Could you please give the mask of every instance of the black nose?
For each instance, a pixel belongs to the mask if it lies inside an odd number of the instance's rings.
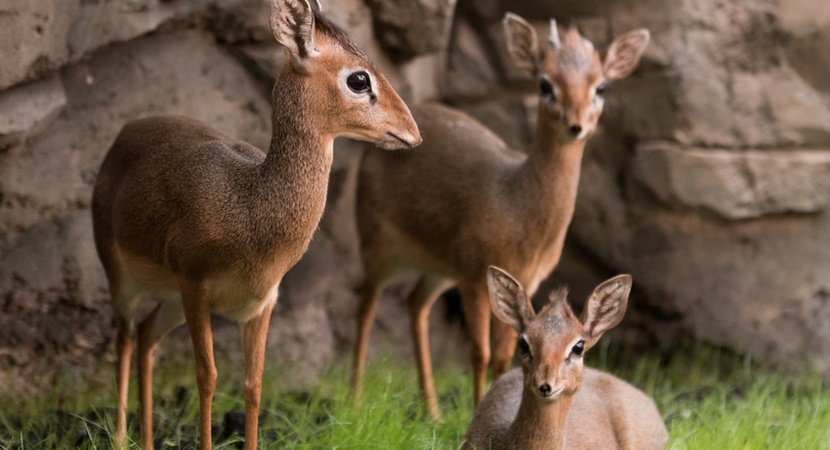
[[[551,394],[552,390],[551,386],[549,384],[545,383],[546,384],[542,384],[539,388],[539,390],[542,396],[545,397],[549,396]]]
[[[581,133],[582,129],[581,125],[577,124],[573,124],[569,128],[570,133],[574,136],[578,136]]]

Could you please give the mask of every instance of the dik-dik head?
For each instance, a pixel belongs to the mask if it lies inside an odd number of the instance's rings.
[[[524,290],[515,279],[500,269],[491,266],[488,271],[488,283],[491,307],[496,317],[517,331],[525,388],[541,401],[552,402],[564,396],[573,395],[581,385],[583,369],[583,356],[600,338],[605,332],[618,324],[624,315],[632,282],[630,275],[619,275],[604,282],[597,286],[586,303],[580,319],[575,316],[566,299],[567,292],[563,290],[553,293],[539,314],[535,314]]]
[[[371,142],[385,149],[393,149],[417,146],[421,141],[419,130],[407,107],[384,76],[375,67],[349,37],[338,27],[323,17],[317,0],[272,0],[270,24],[275,39],[285,47],[288,56],[281,75],[302,81],[289,90],[279,85],[275,86],[274,96],[304,95],[309,97],[310,117],[319,131],[335,136],[344,136]]]
[[[528,70],[538,80],[540,92],[540,111],[539,120],[553,124],[562,140],[568,141],[585,139],[594,132],[604,104],[604,96],[609,82],[626,77],[636,68],[650,38],[649,30],[639,29],[623,34],[613,41],[602,58],[591,42],[584,38],[575,27],[570,27],[564,36],[560,36],[555,20],[551,19],[551,31],[547,42],[540,44],[535,30],[527,21],[515,14],[507,13],[503,20],[508,52],[515,65]]]

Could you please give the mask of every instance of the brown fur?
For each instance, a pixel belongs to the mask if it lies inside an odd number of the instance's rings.
[[[514,328],[528,344],[530,352],[522,356],[522,368],[512,370],[496,381],[477,408],[462,444],[462,449],[617,449],[648,450],[665,448],[669,435],[653,401],[631,385],[611,375],[583,366],[584,353],[609,329],[616,325],[624,315],[632,280],[627,274],[610,279],[596,288],[586,303],[587,307],[581,320],[575,317],[563,296],[552,297],[550,302],[538,315],[534,315],[524,291],[515,279],[499,269],[491,268],[488,275],[492,308],[497,317]],[[584,349],[581,355],[574,353],[574,342],[584,342]]]
[[[210,409],[216,379],[209,319],[211,313],[222,314],[240,322],[245,355],[246,449],[255,449],[265,340],[281,277],[303,256],[324,210],[334,137],[348,135],[391,149],[418,145],[421,137],[408,109],[385,79],[342,32],[317,14],[316,21],[307,0],[272,0],[272,29],[290,57],[274,84],[273,137],[267,153],[189,118],[168,116],[143,119],[125,125],[104,160],[93,192],[92,211],[96,246],[109,281],[112,298],[120,319],[117,346],[119,355],[117,445],[125,445],[127,385],[134,336],[137,332],[142,449],[152,448],[152,372],[154,348],[168,331],[186,321],[193,341],[200,398],[201,449],[211,448]],[[344,75],[358,67],[370,74],[374,99],[347,91]],[[137,318],[143,292],[157,292],[163,299],[147,317]]]
[[[439,411],[432,381],[427,326],[429,310],[442,291],[455,284],[460,290],[463,311],[473,345],[472,354],[476,403],[483,397],[490,354],[490,313],[487,299],[486,268],[493,263],[510,270],[532,293],[559,261],[568,225],[573,214],[584,144],[595,128],[603,105],[593,90],[606,77],[598,52],[574,30],[567,35],[561,48],[548,48],[541,53],[534,29],[516,15],[508,14],[504,24],[513,61],[555,86],[556,99],[542,93],[537,121],[536,140],[527,155],[509,148],[498,136],[464,113],[440,105],[424,105],[412,111],[425,139],[420,151],[389,154],[366,153],[360,172],[357,211],[362,256],[366,273],[358,316],[359,327],[354,359],[354,382],[359,399],[369,336],[380,291],[396,273],[415,268],[423,275],[409,299],[409,304],[421,384],[429,413],[437,419]],[[493,362],[495,378],[506,371],[512,358],[514,333],[498,322],[494,325]],[[630,70],[617,74],[624,77],[634,68],[648,40],[648,32],[640,29],[636,50],[625,62]],[[570,130],[579,126],[576,136]]]

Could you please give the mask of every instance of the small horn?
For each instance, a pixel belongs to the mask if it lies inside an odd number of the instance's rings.
[[[562,44],[560,38],[556,21],[555,19],[551,18],[550,21],[551,30],[549,38],[549,41],[553,48],[556,49],[560,48]]]

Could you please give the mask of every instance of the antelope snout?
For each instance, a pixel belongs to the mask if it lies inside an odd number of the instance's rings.
[[[398,135],[399,139],[406,143],[409,148],[417,147],[421,144],[423,140],[417,123],[410,113],[407,121],[406,126],[400,128]]]
[[[410,122],[411,122],[409,127],[407,127],[407,133],[400,135],[407,143],[410,148],[419,146],[423,140],[418,126],[413,117]]]
[[[402,118],[392,129],[387,131],[378,145],[383,148],[389,150],[412,148],[421,144],[423,140],[418,125],[407,109],[406,117]]]
[[[386,133],[382,141],[378,143],[379,146],[387,150],[395,150],[415,147],[421,144],[422,140],[420,133],[417,133],[417,127],[415,135],[409,133],[399,132],[395,133],[391,132]]]
[[[562,120],[563,131],[568,139],[578,141],[587,137],[595,126],[593,110],[579,107],[572,105],[564,114]]]
[[[562,387],[556,388],[550,383],[546,381],[537,384],[536,394],[543,399],[548,400],[554,400],[562,391]]]
[[[419,146],[423,140],[418,128],[416,124],[415,126],[413,121],[414,132],[402,133],[394,136],[398,139],[403,143],[404,143],[406,147],[411,148]]]
[[[414,138],[411,145],[412,147],[416,147],[420,145],[423,141],[423,139],[419,131],[418,131],[414,137]]]

